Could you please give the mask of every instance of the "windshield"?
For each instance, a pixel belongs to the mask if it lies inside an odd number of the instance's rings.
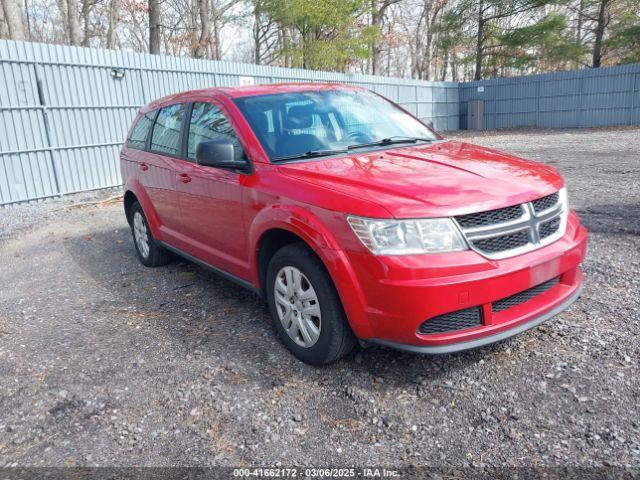
[[[418,120],[381,97],[367,91],[327,90],[263,95],[236,99],[235,103],[246,118],[271,161],[275,162],[296,158],[319,157],[343,152],[349,148],[360,146],[371,147],[436,140],[436,135]]]

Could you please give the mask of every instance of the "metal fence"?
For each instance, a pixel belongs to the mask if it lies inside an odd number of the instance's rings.
[[[395,101],[422,119],[433,121],[436,129],[444,131],[467,127],[467,110],[470,99],[484,101],[483,129],[530,126],[555,128],[640,124],[640,65],[635,65],[491,80],[459,84],[451,82],[430,82],[363,75],[342,74],[101,50],[0,40],[0,206],[52,197],[70,193],[120,185],[118,151],[132,119],[140,106],[156,98],[179,91],[215,86],[234,86],[250,80],[256,83],[273,83],[290,81],[335,82],[364,86]]]
[[[614,125],[640,125],[640,64],[615,67],[580,70],[521,77],[504,78],[460,84],[460,128],[467,129],[468,102],[472,100],[480,100],[484,102],[484,129],[496,129],[528,126],[546,128],[592,127]]]
[[[138,108],[149,101],[168,94],[197,88],[238,85],[249,77],[256,83],[269,83],[293,81],[336,82],[359,85],[377,92],[398,103],[421,118],[433,121],[436,128],[442,130],[458,130],[459,113],[458,84],[449,82],[429,82],[361,75],[352,75],[170,57],[74,47],[17,42],[2,40],[0,44],[0,189],[0,205],[35,200],[75,192],[114,186],[121,184],[118,153],[127,130]]]

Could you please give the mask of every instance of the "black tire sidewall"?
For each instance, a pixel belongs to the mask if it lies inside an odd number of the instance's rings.
[[[317,257],[303,244],[294,244],[285,247],[276,253],[271,260],[268,267],[265,293],[270,313],[275,327],[282,341],[295,356],[304,362],[313,365],[323,365],[339,358],[343,349],[342,342],[346,341],[345,336],[346,319],[337,293],[330,277]],[[289,337],[278,316],[274,295],[275,280],[279,271],[285,266],[291,266],[300,270],[312,285],[317,295],[321,313],[321,327],[319,339],[312,347],[305,348],[298,345]]]

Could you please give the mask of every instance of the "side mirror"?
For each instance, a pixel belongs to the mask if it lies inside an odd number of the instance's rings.
[[[425,123],[425,124],[429,129],[434,130],[435,130],[433,121],[428,121],[426,122]]]
[[[197,145],[196,152],[196,162],[200,165],[226,169],[243,170],[247,168],[248,163],[246,159],[236,159],[236,154],[234,144],[227,140],[214,140],[201,142]]]

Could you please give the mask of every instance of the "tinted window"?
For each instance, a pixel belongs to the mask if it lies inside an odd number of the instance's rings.
[[[153,123],[156,111],[152,112],[148,112],[139,118],[132,130],[129,138],[127,142],[127,147],[138,149],[145,149],[148,133]]]
[[[184,105],[177,104],[160,109],[153,130],[150,149],[154,151],[174,155],[178,155],[181,149],[180,142],[180,136],[184,114]]]
[[[220,109],[211,104],[203,103],[194,103],[189,127],[187,155],[188,158],[194,160],[196,155],[196,151],[198,144],[204,141],[217,140],[228,140],[232,142],[236,148],[236,154],[239,158],[242,154],[242,148],[237,136],[230,123]]]

